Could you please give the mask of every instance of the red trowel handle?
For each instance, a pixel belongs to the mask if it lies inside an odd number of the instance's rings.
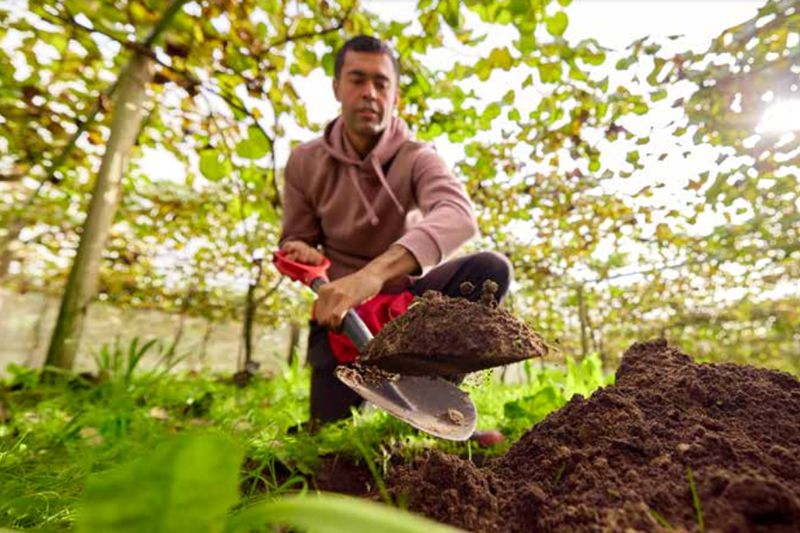
[[[330,266],[330,260],[324,257],[322,265],[308,265],[288,259],[282,251],[276,251],[273,255],[273,263],[280,272],[294,280],[302,283],[317,292],[321,286],[328,282],[327,271]],[[366,325],[353,309],[349,309],[342,323],[342,331],[353,343],[359,353],[364,350],[373,337]]]
[[[276,251],[273,255],[273,263],[280,272],[295,281],[299,281],[305,285],[314,289],[313,284],[315,280],[321,279],[323,283],[328,282],[327,270],[330,266],[330,260],[323,257],[323,263],[319,265],[310,265],[301,263],[288,259],[283,251]]]

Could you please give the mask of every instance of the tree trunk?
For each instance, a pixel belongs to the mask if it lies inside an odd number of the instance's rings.
[[[244,317],[243,324],[244,360],[240,362],[239,371],[247,371],[252,373],[254,371],[253,352],[253,329],[258,303],[256,299],[255,294],[263,274],[263,267],[261,259],[253,259],[256,271],[250,282],[246,296]]]
[[[584,290],[583,285],[577,285],[577,296],[580,325],[580,334],[582,358],[585,358],[588,354],[589,349],[588,344],[588,334],[587,329],[588,327],[586,310],[584,298]]]
[[[87,215],[83,225],[79,247],[67,283],[47,355],[46,365],[67,369],[71,369],[78,349],[84,321],[89,305],[95,294],[102,253],[119,201],[121,180],[125,171],[131,150],[137,138],[144,112],[147,85],[153,75],[153,64],[150,58],[142,54],[136,54],[121,76],[115,99],[114,112],[110,136],[94,188]]]
[[[42,335],[50,304],[50,300],[48,294],[43,294],[43,300],[35,323],[34,323],[32,335],[32,342],[28,351],[28,355],[25,366],[32,368],[38,367],[42,363],[38,359],[37,355],[42,339]]]
[[[202,338],[200,352],[200,357],[199,357],[205,367],[207,356],[208,343],[214,328],[214,322],[210,320],[206,319],[205,326],[205,330]]]
[[[11,249],[14,241],[18,239],[20,233],[23,227],[23,223],[17,219],[7,228],[7,232],[0,243],[0,280],[6,277],[13,257],[13,253]]]
[[[243,371],[248,370],[251,365],[253,348],[252,350],[252,340],[254,316],[255,314],[255,303],[254,294],[256,286],[251,280],[246,296],[244,317],[243,322],[242,337],[244,348],[244,359],[240,360],[239,371]]]
[[[179,319],[178,326],[174,335],[172,341],[168,350],[169,359],[172,359],[175,355],[177,351],[177,347],[182,339],[184,332],[185,328],[186,316],[186,312],[182,311],[179,315]]]

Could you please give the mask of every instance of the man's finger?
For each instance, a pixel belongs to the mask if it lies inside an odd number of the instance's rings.
[[[305,260],[307,264],[315,265],[320,265],[322,262],[320,254],[319,254],[312,250],[308,250],[306,254]]]
[[[350,307],[341,307],[334,310],[331,315],[331,319],[332,327],[339,331],[340,331],[343,324],[344,319]]]
[[[309,250],[304,250],[302,255],[304,264],[310,264],[315,265],[316,263],[315,264],[313,253]]]

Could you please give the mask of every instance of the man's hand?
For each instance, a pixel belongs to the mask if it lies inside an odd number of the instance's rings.
[[[281,249],[289,260],[310,265],[319,265],[323,263],[323,256],[316,249],[301,241],[286,241],[281,248]]]
[[[322,286],[319,291],[315,307],[315,319],[323,326],[338,329],[347,311],[357,306],[378,294],[386,282],[400,276],[411,274],[419,270],[419,265],[410,252],[400,245],[392,245],[387,251],[374,259],[362,269],[354,273]]]
[[[378,294],[383,286],[383,279],[366,268],[359,271],[324,285],[318,290],[318,298],[315,304],[315,318],[320,325],[334,329],[339,328],[348,310],[355,307]]]

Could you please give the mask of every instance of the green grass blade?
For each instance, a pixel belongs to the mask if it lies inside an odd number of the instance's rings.
[[[226,533],[236,533],[254,530],[262,530],[266,524],[277,525],[286,525],[303,529],[311,533],[319,532],[332,533],[373,533],[377,531],[384,533],[453,533],[460,530],[452,528],[396,508],[356,498],[333,494],[319,494],[321,495],[291,496],[268,502],[259,503],[246,509],[232,518]]]
[[[703,514],[700,500],[698,492],[694,480],[693,473],[690,467],[687,467],[687,473],[693,502],[696,512],[698,527],[699,531],[702,533],[705,531]]]
[[[653,509],[650,509],[649,511],[651,515],[661,527],[671,531],[675,529],[670,522],[664,517],[659,513]]]

